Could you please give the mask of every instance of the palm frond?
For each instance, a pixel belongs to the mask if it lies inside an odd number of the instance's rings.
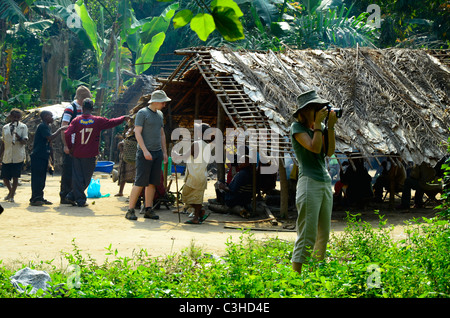
[[[0,2],[0,19],[3,19],[10,22],[23,22],[27,21],[27,20],[21,9],[18,5],[14,0],[2,0],[2,2]]]
[[[294,45],[299,48],[326,48],[330,45],[336,45],[342,47],[353,47],[357,45],[373,47],[373,43],[377,36],[377,30],[364,23],[366,16],[364,13],[357,17],[348,17],[348,11],[344,10],[344,7],[336,8],[320,11],[315,11],[309,14],[301,16],[293,21],[291,29],[283,37],[283,42],[290,45]]]

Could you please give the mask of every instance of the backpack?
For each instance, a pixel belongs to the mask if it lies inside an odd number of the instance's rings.
[[[70,124],[73,120],[74,119],[76,118],[78,113],[77,108],[74,102],[73,102],[69,105],[72,106],[72,110],[73,110],[69,123]],[[62,116],[61,118],[63,118],[64,114],[64,112]]]

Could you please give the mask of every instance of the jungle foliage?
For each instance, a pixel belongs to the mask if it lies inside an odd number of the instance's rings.
[[[100,1],[78,0],[5,0],[0,4],[1,94],[1,107],[5,112],[12,107],[27,108],[37,106],[47,101],[70,100],[77,85],[84,83],[92,89],[97,105],[102,105],[103,112],[128,87],[132,84],[136,75],[156,72],[151,63],[172,58],[165,55],[177,49],[193,46],[216,46],[227,45],[233,48],[281,50],[286,45],[301,48],[314,48],[367,46],[384,47],[397,46],[419,48],[447,48],[449,41],[449,22],[450,2],[442,0],[413,1],[403,0],[390,1],[382,0],[304,0],[295,2],[291,0],[141,0]],[[47,61],[45,55],[48,42],[58,49],[65,64],[54,75],[59,83],[50,96],[43,96],[44,76],[48,76],[43,70]]]

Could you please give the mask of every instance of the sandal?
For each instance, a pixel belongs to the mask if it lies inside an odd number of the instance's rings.
[[[209,217],[210,213],[206,214],[206,213],[201,217],[199,218],[199,222],[202,223]]]
[[[189,221],[184,222],[184,224],[189,224],[200,225],[201,224],[200,220],[198,223],[196,223],[191,220],[187,220]]]

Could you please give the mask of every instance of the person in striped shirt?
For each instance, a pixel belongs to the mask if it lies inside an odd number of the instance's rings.
[[[64,132],[62,132],[63,154],[63,161],[61,177],[60,194],[60,204],[71,204],[65,199],[67,195],[72,189],[72,156],[66,153],[67,148],[65,138]],[[72,103],[65,108],[61,121],[61,127],[68,126],[74,118],[82,114],[82,107],[84,99],[88,98],[92,98],[90,90],[86,86],[82,85],[77,88],[76,92],[75,99]]]
[[[72,169],[72,191],[68,193],[65,199],[75,206],[76,205],[80,207],[87,206],[85,191],[89,184],[96,165],[96,158],[99,153],[100,134],[102,130],[112,128],[121,124],[125,119],[129,119],[129,116],[122,116],[112,119],[108,119],[104,117],[96,116],[91,114],[94,108],[93,101],[88,98],[83,101],[83,114],[72,121],[65,133],[65,139],[67,147],[65,150],[66,154],[71,154],[73,158]],[[74,133],[74,139],[71,138]]]

